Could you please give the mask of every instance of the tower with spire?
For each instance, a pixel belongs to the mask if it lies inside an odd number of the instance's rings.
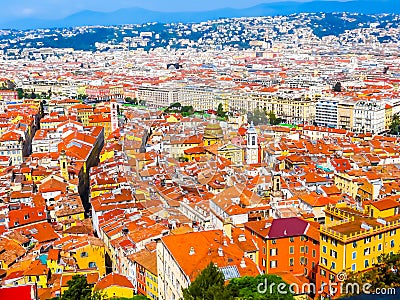
[[[258,139],[258,135],[254,126],[253,122],[252,121],[246,133],[247,142],[246,151],[246,163],[249,164],[255,164],[259,162],[259,154]]]
[[[110,100],[110,104],[111,122],[111,132],[114,132],[118,127],[118,110],[117,105],[118,105],[114,98]]]

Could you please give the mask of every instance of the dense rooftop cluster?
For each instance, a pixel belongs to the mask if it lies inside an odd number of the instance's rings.
[[[398,27],[386,25],[397,16],[374,17],[339,36],[328,35],[320,39],[299,22],[310,23],[325,20],[320,14],[305,14],[294,17],[285,17],[211,21],[199,24],[170,24],[170,29],[208,31],[200,26],[210,26],[213,39],[234,39],[242,34],[245,49],[208,44],[208,48],[115,50],[96,52],[49,48],[18,48],[10,60],[8,48],[0,61],[0,261],[1,295],[30,294],[46,300],[64,294],[73,275],[83,275],[93,291],[101,291],[109,298],[114,296],[130,298],[141,293],[151,299],[181,299],[182,293],[212,261],[226,280],[265,273],[279,275],[286,282],[327,287],[344,273],[349,274],[368,271],[377,264],[379,255],[399,252],[400,203],[399,70],[396,41],[382,43],[373,33],[366,39],[364,33],[388,31],[396,36]],[[281,35],[255,36],[266,23],[280,30]],[[341,14],[340,19],[355,22],[361,16]],[[152,32],[140,32],[140,39],[154,38]],[[297,296],[313,297],[308,291],[297,291]],[[339,296],[324,288],[323,296]]]

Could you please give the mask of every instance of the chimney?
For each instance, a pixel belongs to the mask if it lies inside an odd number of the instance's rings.
[[[240,234],[238,237],[238,241],[241,242],[245,242],[246,240],[245,234]]]
[[[232,238],[232,222],[230,220],[226,220],[223,225],[223,230],[224,234],[226,234],[231,240]]]
[[[242,268],[246,268],[246,264],[244,259],[243,257],[240,263],[240,267]]]
[[[194,247],[191,247],[189,253],[190,257],[191,256],[195,254],[195,250]]]

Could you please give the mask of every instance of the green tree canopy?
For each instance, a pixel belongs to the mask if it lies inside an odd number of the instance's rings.
[[[62,300],[100,300],[104,299],[103,295],[99,292],[92,292],[92,285],[88,284],[86,276],[82,275],[74,275],[71,280],[67,281],[68,288],[61,296],[59,299]]]
[[[223,108],[223,104],[221,103],[219,103],[217,110],[217,116],[222,118],[226,118],[226,113]]]
[[[390,128],[390,133],[395,135],[399,133],[400,121],[400,116],[398,114],[394,114],[392,118],[392,122],[389,128]]]
[[[222,299],[227,300],[232,299],[228,290],[224,284],[224,276],[215,265],[211,262],[197,277],[193,283],[187,288],[183,290],[183,296],[184,300],[218,300]]]
[[[280,276],[272,275],[259,275],[255,277],[248,276],[232,279],[226,286],[224,276],[220,270],[211,262],[198,276],[192,284],[187,289],[183,289],[184,300],[218,300],[222,299],[227,300],[284,300],[292,300],[295,298],[289,289],[289,284],[285,283]]]
[[[371,285],[368,290],[371,294],[378,289],[386,289],[393,288],[400,289],[400,273],[399,269],[400,263],[400,253],[396,254],[381,254],[378,258],[378,263],[370,270],[366,272],[358,273],[349,273],[346,280],[343,285],[357,283],[362,291],[363,285],[367,283]],[[345,296],[350,296],[353,294],[350,293]],[[350,288],[350,292],[352,291]]]
[[[268,119],[270,124],[273,125],[277,125],[281,123],[282,121],[282,119],[277,117],[273,111],[270,111],[268,114]]]
[[[255,277],[247,276],[233,279],[229,282],[228,289],[230,293],[235,299],[248,300],[273,300],[277,299],[284,300],[294,300],[293,294],[289,291],[289,285],[283,281],[281,277],[274,275],[259,275]]]

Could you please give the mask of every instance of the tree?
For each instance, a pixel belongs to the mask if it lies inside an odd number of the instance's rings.
[[[358,273],[351,273],[347,275],[347,278],[344,283],[344,287],[348,284],[358,284],[361,290],[363,286],[366,282],[370,285],[369,292],[374,293],[377,289],[400,288],[400,274],[399,270],[400,262],[400,253],[397,254],[382,254],[377,258],[378,263],[370,270],[366,272]],[[352,296],[352,291],[346,291],[349,293],[344,296]]]
[[[334,85],[333,90],[336,92],[341,92],[342,91],[342,87],[340,82],[338,82]]]
[[[255,277],[247,276],[239,278],[235,278],[230,281],[228,287],[227,287],[231,295],[236,299],[272,300],[278,299],[283,300],[290,300],[294,299],[294,295],[290,292],[289,285],[283,281],[281,277],[274,275],[259,275]]]
[[[181,111],[181,112],[183,116],[188,116],[193,114],[194,112],[194,108],[191,106],[182,106]]]
[[[394,114],[392,118],[392,122],[389,128],[390,128],[390,133],[396,135],[399,133],[400,121],[400,116],[398,114]]]
[[[24,98],[24,92],[22,88],[18,88],[17,91],[18,95],[18,99],[20,99]]]
[[[218,300],[222,299],[226,300],[233,299],[231,296],[229,291],[224,284],[225,279],[221,271],[211,262],[197,277],[188,288],[182,290],[184,300]]]
[[[103,295],[98,291],[92,292],[92,285],[88,284],[86,276],[82,275],[74,275],[71,280],[67,281],[68,288],[61,296],[59,299],[62,300],[100,300],[104,299]]]
[[[272,111],[271,110],[268,114],[269,123],[272,125],[277,125],[281,123],[283,121],[280,118],[276,117],[275,113]]]
[[[173,103],[168,107],[172,110],[181,110],[182,106],[179,102],[175,102],[177,103]]]
[[[226,113],[223,108],[223,104],[221,103],[219,103],[217,110],[217,116],[221,117],[222,118],[226,118]]]
[[[253,121],[254,125],[265,125],[268,123],[268,119],[264,110],[261,110],[257,108],[253,112],[249,112],[248,115],[248,121],[249,123]]]

